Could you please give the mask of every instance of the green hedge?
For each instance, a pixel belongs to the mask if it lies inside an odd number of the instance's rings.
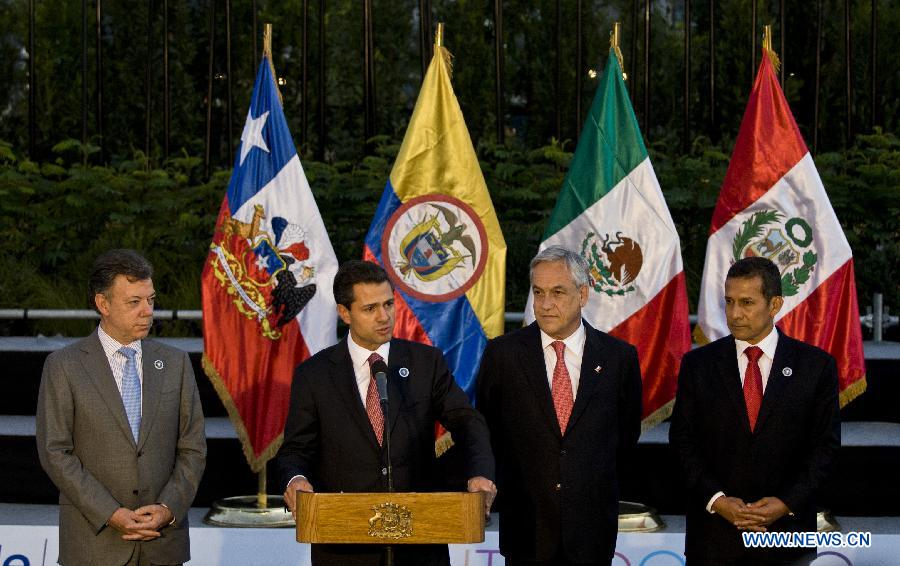
[[[0,241],[4,242],[0,270],[0,308],[86,308],[85,282],[92,259],[101,251],[113,247],[132,247],[143,251],[155,265],[160,308],[197,309],[200,303],[199,277],[230,172],[218,171],[209,179],[203,178],[201,158],[186,155],[168,160],[162,168],[153,168],[141,153],[110,168],[83,164],[96,148],[69,139],[54,146],[55,161],[34,164],[8,143],[0,142]],[[854,253],[861,312],[871,303],[872,292],[885,293],[885,303],[896,311],[900,304],[900,145],[896,135],[879,133],[859,137],[848,152],[820,154],[815,161]],[[572,142],[555,142],[537,149],[489,145],[478,146],[479,159],[508,245],[507,310],[522,311],[527,293],[527,265],[537,246],[571,158]],[[651,157],[681,238],[691,309],[695,311],[711,213],[728,163],[732,140],[718,146],[697,137],[688,155],[680,155],[676,138],[651,145]],[[303,159],[303,164],[340,261],[360,257],[363,241],[399,145],[383,137],[370,140],[378,150],[359,162],[320,162]],[[26,330],[47,333],[84,333],[88,323],[49,321],[34,323]],[[165,333],[180,334],[197,332],[187,323],[163,325]],[[8,321],[0,325],[0,332],[23,331]]]

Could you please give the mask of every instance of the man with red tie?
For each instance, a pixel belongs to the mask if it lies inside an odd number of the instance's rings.
[[[352,260],[341,265],[332,284],[339,317],[350,327],[347,338],[323,350],[299,366],[295,372],[283,442],[276,461],[285,488],[284,501],[293,512],[297,491],[342,492],[388,492],[388,465],[384,434],[385,423],[390,434],[394,492],[429,492],[443,489],[435,464],[434,441],[435,422],[440,422],[463,450],[468,467],[468,491],[483,491],[488,510],[496,492],[493,482],[494,464],[484,420],[472,407],[451,374],[440,351],[430,346],[394,338],[394,293],[385,271],[375,263]],[[313,565],[381,565],[383,549],[378,545],[313,545],[311,552]],[[394,545],[394,562],[397,566],[450,565],[447,545]],[[374,378],[380,363],[387,376],[389,414],[383,414]]]
[[[785,335],[774,327],[774,321],[783,304],[780,273],[775,263],[759,256],[737,260],[727,272],[725,287],[726,321],[731,334],[683,356],[670,432],[670,442],[678,455],[688,488],[686,555],[690,565],[806,564],[815,558],[815,549],[791,548],[745,548],[741,531],[811,532],[816,530],[816,498],[840,445],[838,380],[835,360],[826,352]]]
[[[497,465],[500,523],[500,549],[508,566],[526,565],[611,564],[616,542],[618,506],[618,467],[626,453],[635,447],[640,432],[641,380],[636,348],[595,329],[582,320],[581,309],[587,304],[590,278],[587,263],[580,255],[559,246],[552,246],[540,252],[531,262],[530,273],[536,323],[488,342],[479,371],[476,404],[487,420]]]

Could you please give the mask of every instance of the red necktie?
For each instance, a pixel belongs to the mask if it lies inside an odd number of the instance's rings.
[[[762,379],[758,361],[763,353],[759,347],[751,346],[744,350],[744,354],[747,356],[748,360],[743,386],[743,390],[751,432],[755,429],[763,395]]]
[[[572,411],[574,403],[571,379],[564,360],[565,344],[561,341],[554,341],[552,345],[556,353],[557,358],[555,367],[553,373],[551,389],[552,397],[558,420],[560,431],[564,434]]]
[[[383,361],[383,358],[377,353],[372,353],[367,360],[369,365],[370,373],[370,380],[366,396],[366,412],[377,439],[379,445],[381,446],[383,442],[384,422],[384,417],[380,403],[380,398],[377,391],[374,375],[371,375],[371,366],[377,361]]]

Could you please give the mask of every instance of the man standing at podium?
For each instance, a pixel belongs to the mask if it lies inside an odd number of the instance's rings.
[[[338,314],[349,327],[348,336],[337,344],[318,353],[296,368],[283,443],[276,460],[285,490],[284,501],[293,512],[297,492],[388,492],[388,473],[384,442],[385,424],[390,434],[394,492],[430,492],[441,488],[434,450],[434,424],[438,421],[452,433],[455,443],[464,449],[468,466],[468,491],[483,491],[488,509],[496,492],[493,482],[494,466],[486,425],[453,378],[439,349],[393,337],[395,300],[391,285],[382,267],[367,261],[349,261],[340,266],[333,285]],[[383,553],[381,545],[316,545],[311,550],[313,564],[380,565]],[[394,545],[395,565],[449,565],[447,545]],[[389,415],[383,415],[373,373],[379,362],[387,364]]]
[[[774,327],[774,319],[784,303],[779,267],[763,257],[748,257],[735,262],[728,271],[724,285],[726,322],[731,334],[683,356],[669,439],[679,458],[687,484],[688,495],[685,552],[690,565],[718,565],[807,564],[817,556],[814,548],[745,548],[741,531],[815,532],[816,528],[816,498],[840,445],[838,380],[835,360],[827,352],[789,337]]]
[[[487,419],[496,458],[500,503],[500,549],[508,565],[528,565],[611,564],[616,543],[618,506],[618,468],[625,455],[633,449],[640,433],[641,379],[636,348],[595,329],[582,319],[581,310],[588,301],[589,272],[585,260],[578,254],[556,245],[539,252],[531,262],[530,273],[536,323],[490,341],[484,353],[478,378],[477,406]]]

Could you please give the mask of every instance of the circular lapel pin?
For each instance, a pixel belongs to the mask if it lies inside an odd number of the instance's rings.
[[[782,373],[785,377],[790,377],[792,374],[792,368],[788,367],[784,367],[786,368],[783,368]]]
[[[398,372],[401,377],[405,378],[409,376],[409,372],[408,368],[404,367],[401,367]]]
[[[157,370],[161,370],[164,368],[164,364],[162,360],[158,359],[154,361],[154,366]]]

